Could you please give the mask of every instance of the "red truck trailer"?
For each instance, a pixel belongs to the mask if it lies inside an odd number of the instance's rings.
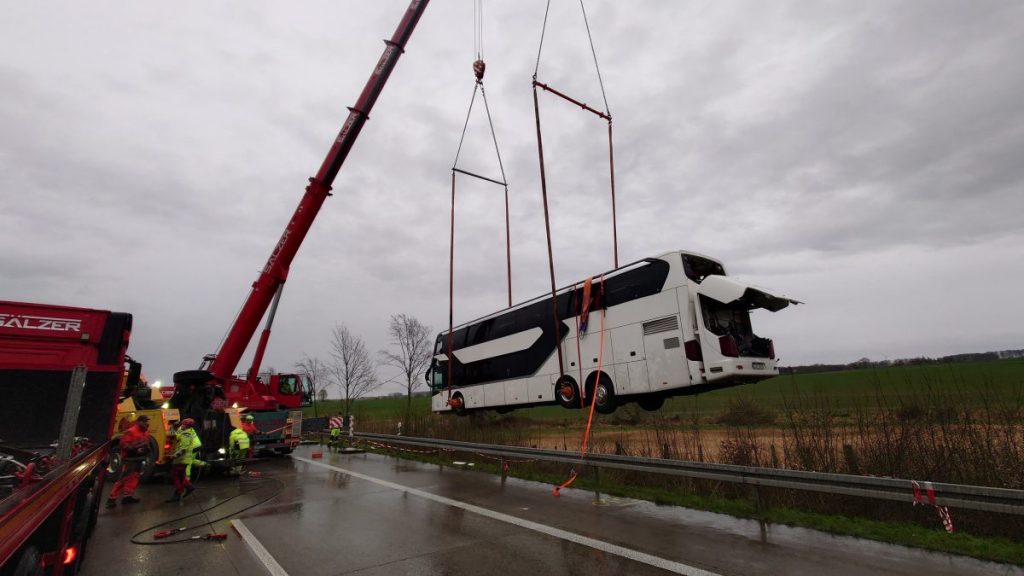
[[[80,308],[0,301],[0,492],[0,574],[7,576],[75,574],[84,555],[86,544],[97,517],[98,510],[132,322],[131,314]]]

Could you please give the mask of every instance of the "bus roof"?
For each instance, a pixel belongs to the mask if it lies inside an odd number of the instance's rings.
[[[719,260],[696,252],[681,250],[666,252],[657,256],[640,259],[603,273],[604,277],[608,278],[638,267],[643,264],[656,260],[669,260],[673,257],[683,254],[710,260],[721,265]],[[551,294],[544,294],[485,315],[470,321],[462,323],[453,327],[453,331],[472,325],[493,317],[551,298]],[[557,289],[556,294],[562,294],[581,285],[581,280]],[[445,330],[438,333],[438,336],[449,333]]]

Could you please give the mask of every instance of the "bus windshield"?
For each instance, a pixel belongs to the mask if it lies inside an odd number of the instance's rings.
[[[681,254],[685,274],[691,280],[699,284],[707,277],[713,275],[726,276],[723,266],[718,262],[691,254]]]

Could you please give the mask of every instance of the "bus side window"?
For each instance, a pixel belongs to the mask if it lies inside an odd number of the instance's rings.
[[[507,336],[513,334],[515,331],[515,322],[514,313],[508,312],[497,318],[493,334],[493,338],[497,338]]]

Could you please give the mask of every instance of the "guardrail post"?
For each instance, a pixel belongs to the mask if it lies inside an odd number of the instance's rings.
[[[756,500],[755,504],[756,508],[756,515],[758,519],[760,529],[761,543],[767,543],[767,525],[765,520],[766,504],[762,492],[762,487],[759,485],[755,485],[755,494]]]
[[[843,450],[844,458],[846,462],[849,474],[860,475],[860,471],[859,460],[853,446],[849,444],[843,444]]]

